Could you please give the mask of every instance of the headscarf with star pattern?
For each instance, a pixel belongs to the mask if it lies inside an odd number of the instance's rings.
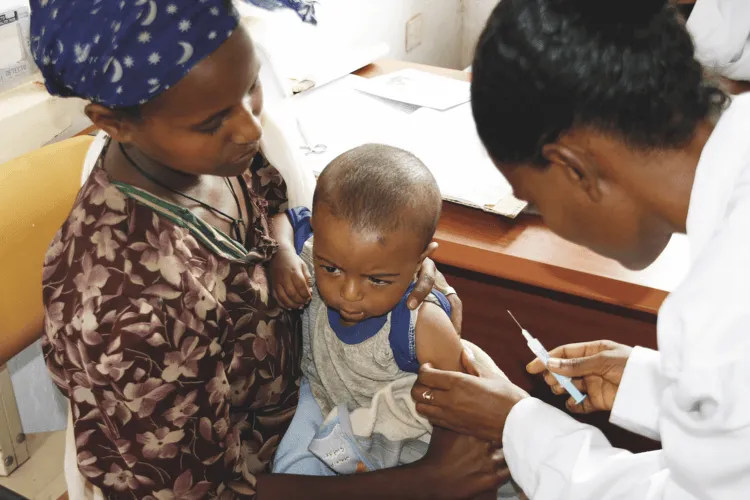
[[[32,52],[45,80],[46,87],[51,94],[61,96],[75,96],[113,108],[136,106],[149,101],[179,81],[199,62],[214,51],[229,38],[238,25],[238,15],[230,0],[32,0],[31,25]]]

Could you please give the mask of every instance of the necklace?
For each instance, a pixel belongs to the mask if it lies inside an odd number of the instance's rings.
[[[241,204],[232,184],[227,178],[224,179],[235,201],[238,210],[239,218],[235,218],[220,210],[191,196],[177,190],[160,181],[153,176],[138,165],[125,150],[124,146],[120,142],[119,146],[120,150],[131,166],[145,178],[154,184],[164,189],[189,200],[195,203],[219,217],[225,219],[230,223],[235,239],[239,242],[244,244],[246,232],[246,224],[242,216]]]

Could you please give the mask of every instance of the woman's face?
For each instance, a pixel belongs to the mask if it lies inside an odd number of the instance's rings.
[[[673,231],[663,220],[652,213],[633,191],[633,185],[607,173],[596,161],[588,161],[596,155],[570,153],[560,154],[548,150],[548,165],[543,167],[526,165],[518,166],[497,165],[511,184],[517,197],[533,204],[540,213],[548,227],[559,236],[590,249],[599,254],[618,261],[627,268],[638,270],[647,267],[660,255],[671,237]]]
[[[122,142],[134,144],[149,158],[172,169],[194,175],[236,176],[244,172],[259,149],[259,143],[262,133],[260,118],[263,102],[262,88],[259,79],[259,65],[250,36],[243,27],[238,27],[229,39],[212,54],[194,67],[185,78],[154,100],[142,106],[141,119],[125,119],[115,137]]]

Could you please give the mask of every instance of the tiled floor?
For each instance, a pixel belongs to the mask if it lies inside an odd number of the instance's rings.
[[[8,477],[0,479],[0,485],[12,490],[32,500],[57,500],[66,493],[66,488],[63,467],[65,436],[64,431],[50,433],[38,434],[32,434],[27,437],[27,442],[31,458]]]

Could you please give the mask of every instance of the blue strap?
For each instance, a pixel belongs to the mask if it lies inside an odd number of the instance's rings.
[[[411,373],[418,373],[420,366],[417,356],[416,349],[416,341],[415,326],[411,322],[411,312],[407,305],[407,298],[414,289],[415,284],[410,285],[402,299],[395,308],[391,311],[391,331],[389,335],[389,342],[396,362],[399,368],[403,371]],[[451,307],[445,295],[433,289],[432,294],[438,301],[441,307],[450,318],[451,312]]]
[[[305,207],[299,207],[287,210],[286,214],[289,219],[294,231],[294,244],[297,255],[301,254],[305,243],[312,237],[313,233],[311,225],[311,211]]]
[[[452,308],[447,298],[443,293],[433,289],[432,294],[438,301],[442,309],[446,312],[450,318],[452,314]]]

